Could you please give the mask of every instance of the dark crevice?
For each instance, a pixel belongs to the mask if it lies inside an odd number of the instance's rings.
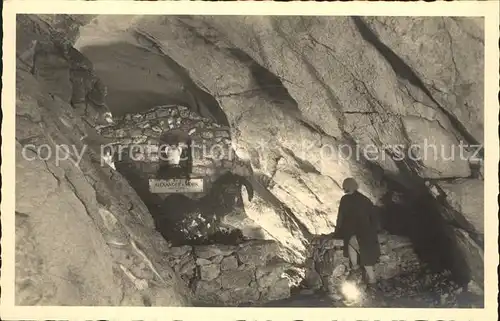
[[[442,190],[438,196],[432,195],[423,178],[419,176],[418,169],[420,165],[409,160],[396,157],[398,152],[387,150],[387,154],[392,158],[399,170],[399,174],[395,177],[378,168],[378,175],[381,181],[385,181],[388,192],[382,199],[381,220],[383,228],[391,234],[406,236],[410,239],[417,254],[422,262],[436,272],[451,271],[456,281],[461,284],[466,284],[471,278],[471,271],[468,270],[466,260],[463,253],[459,248],[455,234],[456,229],[466,231],[474,242],[480,247],[484,246],[483,236],[475,230],[473,226],[464,218],[462,214],[453,209],[446,199]],[[399,195],[399,202],[393,199],[393,195]]]
[[[254,94],[261,94],[264,90],[265,89],[258,87],[260,88],[255,88],[238,92],[233,92],[222,94],[218,94],[217,97],[220,98],[225,97],[244,96],[250,96]]]
[[[85,210],[87,214],[90,218],[94,219],[89,209],[87,204],[81,196],[76,187],[73,183],[67,176],[68,175],[64,174],[64,177],[69,187],[75,196],[80,202],[85,209]]]
[[[17,215],[23,218],[29,218],[29,214],[24,213],[17,211],[15,211],[15,215]]]
[[[461,78],[461,76],[457,66],[457,63],[455,59],[455,54],[453,48],[453,39],[451,34],[446,23],[446,21],[445,17],[442,17],[443,25],[443,29],[445,30],[449,40],[449,47],[451,55],[452,62],[454,67],[455,75],[454,80],[452,86],[454,90],[455,87],[457,78]]]
[[[307,173],[311,173],[321,175],[321,173],[308,161],[300,158],[291,150],[287,148],[282,146],[282,148],[289,156],[293,158],[297,165],[300,170],[307,174]]]
[[[434,272],[451,271],[456,282],[463,285],[467,284],[471,277],[470,273],[467,269],[465,258],[459,249],[454,234],[454,228],[463,228],[457,224],[452,224],[442,216],[443,205],[430,194],[428,190],[424,188],[406,187],[388,177],[384,177],[389,191],[382,199],[383,204],[380,209],[380,219],[382,228],[391,234],[408,237],[412,244],[415,252],[421,261]],[[393,199],[393,195],[398,195],[398,202]]]
[[[318,133],[322,135],[324,137],[332,138],[332,139],[336,140],[337,138],[328,134],[319,126],[313,123],[311,123],[303,119],[297,119],[298,122],[308,129],[313,133]]]
[[[463,138],[470,144],[480,145],[478,141],[455,116],[445,108],[436,100],[423,82],[415,72],[393,51],[379,39],[375,32],[371,30],[361,17],[352,17],[353,21],[362,37],[366,41],[372,45],[386,60],[391,66],[397,76],[408,81],[413,85],[422,90],[435,104],[439,109],[450,121],[452,125]],[[483,152],[481,152],[481,157],[484,157]]]
[[[345,111],[342,113],[347,114],[353,114],[368,115],[379,114],[379,112],[373,111]]]
[[[316,200],[319,204],[323,204],[323,202],[316,194],[308,185],[301,177],[298,177],[297,180],[300,184],[306,188],[311,195],[313,195]],[[317,214],[318,213],[321,211],[315,210]],[[324,211],[323,214],[325,214]]]
[[[239,61],[248,67],[253,77],[253,79],[259,86],[260,91],[269,97],[272,102],[281,105],[285,105],[282,103],[287,103],[285,108],[289,111],[300,114],[300,110],[296,101],[292,97],[285,86],[283,84],[280,78],[262,66],[242,50],[238,48],[227,48],[228,52]]]
[[[49,168],[47,161],[44,161],[44,163],[48,172],[56,179],[58,187],[61,186],[62,182],[60,178]]]

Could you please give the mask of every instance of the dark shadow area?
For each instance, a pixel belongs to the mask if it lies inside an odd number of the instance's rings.
[[[429,268],[432,273],[440,273],[444,271],[451,271],[453,280],[459,284],[464,285],[470,281],[472,273],[457,238],[458,229],[468,232],[471,239],[481,246],[482,241],[477,233],[473,233],[471,224],[459,213],[452,208],[443,194],[433,195],[427,181],[420,177],[419,170],[422,164],[401,155],[408,155],[408,150],[386,150],[386,152],[394,161],[399,170],[397,177],[386,173],[377,168],[381,181],[385,181],[388,192],[381,200],[383,205],[379,209],[379,219],[382,228],[391,234],[408,237],[412,243],[415,251],[422,263]],[[372,165],[372,169],[376,167]]]
[[[272,102],[279,105],[287,108],[289,112],[300,113],[297,102],[293,99],[279,77],[274,74],[259,64],[251,57],[242,50],[237,48],[229,48],[228,50],[234,57],[247,66],[251,72],[255,82],[259,85],[258,90],[269,97]]]
[[[186,106],[188,102],[187,98],[178,93],[170,93],[167,91],[161,93],[143,90],[139,91],[133,90],[121,90],[117,88],[115,89],[111,89],[106,99],[107,103],[114,115],[118,116],[122,116],[126,114],[132,113],[132,114],[146,111],[157,106],[168,105],[172,104]]]
[[[464,285],[470,281],[470,271],[466,271],[466,260],[458,250],[456,242],[453,236],[453,228],[446,222],[441,213],[441,204],[425,189],[408,189],[392,181],[390,191],[382,199],[383,206],[379,209],[381,228],[393,235],[408,237],[412,243],[415,252],[419,258],[432,272],[437,273],[445,271],[452,271],[454,280],[459,284]]]
[[[157,227],[163,235],[171,241],[169,235],[178,231],[171,231],[172,226],[178,226],[179,220],[190,218],[194,220],[200,220],[199,225],[201,237],[197,238],[192,238],[188,241],[190,245],[198,245],[219,243],[220,244],[237,244],[245,241],[242,232],[238,230],[225,231],[218,228],[223,217],[231,213],[235,210],[244,210],[241,192],[241,186],[244,185],[248,192],[248,197],[251,201],[253,197],[253,189],[249,182],[244,177],[227,172],[219,177],[213,184],[210,190],[206,195],[197,200],[194,200],[182,194],[170,194],[162,203],[162,210],[164,214],[161,221]],[[180,244],[187,244],[186,239],[186,234],[182,234],[185,236],[179,240]]]

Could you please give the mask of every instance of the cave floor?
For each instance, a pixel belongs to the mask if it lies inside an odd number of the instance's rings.
[[[354,302],[347,304],[341,300],[334,300],[324,293],[304,293],[307,291],[298,291],[290,297],[282,300],[268,302],[262,307],[371,307],[375,308],[380,307],[403,308],[480,308],[484,307],[484,296],[465,291],[451,280],[446,273],[428,273],[424,274],[410,273],[406,273],[387,280],[380,281],[370,295],[363,295],[368,299],[363,302]]]
[[[423,266],[414,266],[392,278],[381,280],[369,290],[358,289],[362,299],[357,302],[345,302],[341,295],[336,300],[324,292],[307,289],[293,289],[291,296],[285,299],[271,301],[259,304],[252,303],[239,305],[239,307],[300,307],[304,308],[323,307],[343,308],[347,307],[360,308],[429,308],[484,308],[484,294],[479,289],[466,290],[451,279],[451,275],[448,271],[438,272],[433,272]],[[196,304],[194,306],[214,306],[212,305]]]
[[[369,302],[347,304],[342,301],[337,301],[324,294],[315,293],[313,294],[300,294],[294,295],[289,298],[282,300],[268,302],[262,307],[348,307],[357,308],[361,307],[370,308],[368,307],[377,308],[383,307],[390,308],[478,308],[482,306],[480,297],[469,298],[467,303],[462,299],[462,305],[455,302],[461,299],[452,296],[448,297],[446,302],[437,302],[432,298],[436,295],[433,293],[421,293],[418,295],[410,297],[403,297],[391,296],[391,293],[373,298]],[[456,301],[452,304],[450,301]]]

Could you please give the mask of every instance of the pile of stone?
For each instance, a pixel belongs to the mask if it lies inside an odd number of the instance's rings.
[[[189,284],[193,290],[196,300],[200,305],[223,306],[238,306],[244,304],[253,304],[288,298],[293,287],[297,285],[301,271],[282,257],[279,244],[273,241],[247,241],[237,246],[225,245],[183,246],[170,248],[168,255],[170,264],[183,280]]]
[[[117,125],[101,130],[103,136],[116,138],[116,142],[124,145],[137,144],[141,144],[149,142],[159,142],[159,138],[163,133],[173,129],[180,129],[192,136],[193,140],[198,141],[201,143],[205,140],[213,140],[217,143],[221,143],[230,144],[230,137],[229,128],[218,125],[208,118],[204,118],[184,106],[174,105],[167,105],[155,107],[145,112],[133,114],[127,114],[121,118],[115,120]]]
[[[155,177],[159,166],[159,156],[160,136],[171,130],[181,131],[192,137],[193,163],[193,176],[208,177],[210,182],[215,180],[220,173],[229,170],[240,172],[247,174],[248,170],[237,162],[237,158],[231,144],[230,128],[218,124],[207,118],[202,117],[184,106],[174,105],[156,106],[145,112],[125,115],[120,119],[115,119],[115,125],[99,129],[101,135],[112,140],[114,145],[112,148],[118,158],[116,161],[132,160],[140,171],[151,178]]]

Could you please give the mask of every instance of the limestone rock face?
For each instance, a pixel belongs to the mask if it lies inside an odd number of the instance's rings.
[[[287,248],[301,254],[304,261],[305,246],[312,235],[330,232],[335,224],[337,206],[342,193],[339,186],[348,175],[360,180],[361,190],[376,202],[385,194],[387,187],[385,179],[390,178],[412,190],[421,185],[422,179],[436,180],[466,178],[472,175],[470,164],[470,148],[460,148],[482,142],[483,105],[481,21],[472,19],[405,18],[249,17],[168,17],[152,16],[118,17],[97,17],[98,24],[82,27],[77,45],[96,65],[96,74],[121,78],[141,78],[145,69],[134,67],[137,48],[142,48],[140,59],[164,57],[167,63],[155,64],[154,71],[164,75],[176,70],[178,74],[190,74],[189,83],[182,79],[184,86],[201,89],[214,97],[226,116],[231,129],[232,145],[241,159],[251,164],[256,195],[253,201],[245,203],[245,215],[264,230],[266,237],[277,238]],[[157,85],[139,82],[132,89],[145,95]],[[108,81],[110,95],[119,95],[123,89],[121,82]],[[129,111],[133,104],[150,108],[150,104],[132,98],[121,107]],[[118,53],[123,56],[121,64],[107,64]],[[164,100],[175,101],[165,95]]]
[[[35,250],[22,253],[16,276],[22,304],[76,304],[76,284],[85,284],[81,294],[88,304],[189,305],[191,292],[201,304],[236,305],[274,300],[289,296],[291,287],[303,279],[309,248],[316,235],[330,233],[335,227],[342,182],[346,177],[356,177],[361,191],[377,204],[394,189],[406,200],[425,193],[436,210],[431,224],[443,224],[452,251],[445,244],[436,248],[452,255],[452,269],[459,265],[468,267],[467,277],[482,283],[482,250],[479,239],[483,232],[482,181],[471,164],[472,146],[483,143],[483,29],[481,21],[467,18],[396,18],[220,16],[93,16],[88,18],[68,16],[19,17],[16,129],[17,153],[22,159],[23,145],[66,144],[70,147],[68,159],[54,167],[49,159],[17,162],[17,230],[20,237],[18,246]],[[152,195],[145,184],[156,173],[155,150],[138,153],[136,160],[115,161],[117,171],[102,163],[99,146],[156,145],[162,132],[173,129],[183,130],[204,146],[221,146],[235,158],[195,157],[194,172],[209,181],[206,195]],[[248,182],[247,186],[235,185],[230,193],[217,193],[215,208],[229,199],[232,207],[219,216],[200,215],[200,207],[214,213],[203,201],[223,173],[241,174]],[[414,253],[399,246],[407,241],[395,238],[394,246],[385,241],[379,273],[389,278],[400,271],[401,256],[409,265],[415,259]],[[238,234],[229,244],[185,244],[190,236],[211,233],[208,221]],[[429,206],[414,200],[411,215],[413,236],[425,235],[425,214]],[[162,221],[180,233],[173,248],[155,230]],[[60,256],[66,244],[73,244],[80,254]],[[74,163],[83,144],[90,146],[80,162]],[[46,150],[25,151],[26,156],[45,156]],[[108,289],[109,297],[94,296],[94,289]],[[170,221],[174,220],[184,227],[197,225],[186,232]],[[105,120],[108,112],[114,115],[114,125]],[[51,234],[61,223],[63,232]],[[81,260],[80,253],[88,253],[90,259]],[[309,268],[308,279],[316,279]],[[477,190],[477,196],[463,192]]]
[[[443,182],[438,184],[443,190],[447,197],[449,203],[453,209],[465,216],[466,221],[470,223],[474,227],[475,231],[484,234],[484,186],[483,181],[476,179],[469,179],[465,180],[461,180],[452,182]]]
[[[479,18],[443,17],[427,19],[421,18],[378,17],[366,19],[367,23],[380,39],[384,43],[412,69],[442,109],[454,116],[453,120],[463,126],[458,132],[468,140],[472,138],[479,143],[484,142],[484,123],[482,106],[484,99],[484,79],[483,75],[484,65],[484,57],[483,20]]]
[[[78,112],[79,104],[71,104],[71,98],[78,89],[73,84],[72,68],[77,63],[62,52],[52,30],[32,17],[22,16],[18,19],[17,39],[35,37],[39,38],[33,60],[17,61],[16,80],[16,204],[15,212],[16,230],[16,305],[159,306],[184,306],[190,304],[189,291],[169,266],[163,262],[162,252],[167,251],[170,245],[154,230],[154,223],[145,205],[123,177],[104,163],[101,158],[99,143],[104,141],[89,124],[101,108],[85,100],[81,101],[86,107],[82,118]],[[18,50],[18,56],[27,57],[25,50]],[[31,70],[26,68],[26,62],[33,65]],[[92,69],[84,69],[90,74]]]

